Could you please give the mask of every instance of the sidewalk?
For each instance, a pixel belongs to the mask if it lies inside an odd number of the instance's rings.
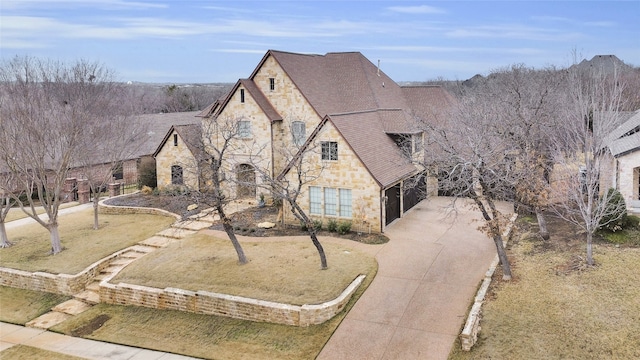
[[[194,359],[196,358],[144,349],[68,336],[39,329],[31,328],[0,322],[0,358],[4,358],[2,352],[11,347],[19,344],[83,358],[88,359],[131,360],[141,359],[150,360],[179,360]]]
[[[86,209],[92,208],[93,204],[94,203],[90,203],[68,207],[69,208],[60,209],[58,213],[59,216],[82,211]],[[20,226],[31,223],[35,223],[35,220],[27,216],[27,217],[9,222],[6,223],[5,226],[7,230]],[[39,214],[40,218],[46,221],[49,217],[45,214]]]

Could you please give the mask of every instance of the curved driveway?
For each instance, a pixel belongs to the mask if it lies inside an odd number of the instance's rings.
[[[330,360],[343,359],[447,359],[449,352],[465,321],[468,307],[496,252],[492,241],[478,230],[480,215],[460,200],[456,203],[456,212],[449,211],[452,198],[435,197],[423,201],[402,218],[388,227],[386,233],[391,240],[380,248],[375,256],[380,266],[376,278],[344,319],[317,358]],[[505,205],[504,210],[512,211]]]

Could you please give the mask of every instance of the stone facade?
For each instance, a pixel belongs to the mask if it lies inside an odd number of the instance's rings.
[[[193,188],[198,189],[199,185],[198,166],[194,156],[184,141],[174,129],[169,135],[168,139],[158,153],[156,157],[156,168],[157,184],[160,189],[166,188],[172,185],[172,166],[179,166],[182,170],[182,185]]]
[[[601,171],[601,175],[600,189],[605,191],[609,188],[614,188],[618,189],[624,198],[628,209],[636,211],[640,209],[640,151],[634,151],[615,158],[608,153],[602,158],[603,168]]]

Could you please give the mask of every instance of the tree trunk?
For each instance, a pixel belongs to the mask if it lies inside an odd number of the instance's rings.
[[[594,264],[592,246],[592,239],[593,235],[592,233],[588,231],[587,234],[587,263],[589,266],[593,266]]]
[[[55,223],[51,223],[48,225],[48,229],[50,233],[50,239],[52,248],[51,250],[51,254],[53,255],[57,254],[62,251],[61,241],[58,229],[58,225],[57,222]]]
[[[510,265],[504,246],[503,240],[501,235],[494,235],[493,240],[497,250],[498,255],[503,272],[503,280],[511,280],[512,276]]]
[[[549,240],[550,236],[547,226],[546,220],[544,214],[540,208],[536,207],[536,217],[538,222],[539,228],[539,233],[543,240]]]
[[[312,242],[316,248],[320,257],[321,263],[321,269],[325,271],[328,267],[325,253],[323,247],[317,238],[317,236],[315,228],[312,224],[307,224],[307,228],[311,238]]]
[[[231,221],[225,214],[223,209],[221,205],[219,205],[216,207],[221,220],[225,231],[233,245],[238,257],[238,261],[240,265],[244,265],[248,262],[243,250],[233,230],[233,225],[232,227]]]
[[[93,229],[96,230],[100,229],[99,228],[99,217],[98,213],[99,207],[99,197],[95,196],[93,201],[94,219]]]
[[[7,234],[4,220],[0,222],[0,248],[6,248],[11,247],[12,243],[8,241],[8,237]]]
[[[289,199],[288,201],[291,206],[291,210],[296,218],[304,223],[311,238],[312,242],[316,248],[320,258],[321,264],[321,269],[325,270],[328,268],[326,256],[323,247],[317,238],[316,231],[314,225],[310,219],[306,215],[302,209],[298,206],[297,202]]]

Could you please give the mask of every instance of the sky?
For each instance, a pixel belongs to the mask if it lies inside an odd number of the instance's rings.
[[[232,82],[248,77],[269,49],[301,53],[325,54],[329,52],[359,51],[395,81],[462,80],[514,64],[522,64],[537,68],[552,65],[563,67],[571,65],[577,53],[578,60],[599,55],[615,55],[628,64],[640,67],[640,0],[624,1],[454,1],[310,0],[232,1],[178,0],[170,1],[126,0],[0,0],[0,57],[4,60],[23,55],[72,62],[80,59],[99,62],[115,71],[119,80],[160,83],[199,83]]]

